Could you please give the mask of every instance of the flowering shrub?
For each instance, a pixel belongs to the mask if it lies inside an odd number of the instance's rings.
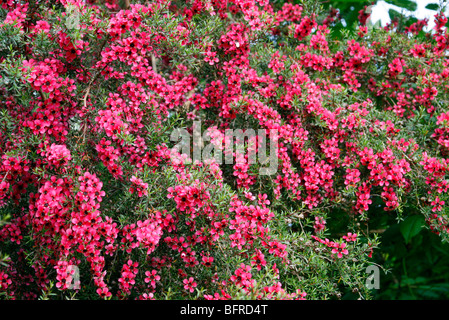
[[[380,240],[371,221],[379,214],[394,219],[421,215],[433,232],[448,240],[449,224],[445,204],[448,200],[448,77],[446,17],[439,12],[433,32],[422,36],[425,21],[403,30],[393,24],[382,30],[365,27],[367,16],[361,11],[358,33],[343,33],[340,40],[331,40],[332,25],[338,17],[335,11],[324,17],[309,7],[258,0],[214,0],[125,2],[121,7],[116,0],[76,0],[34,1],[1,1],[0,50],[1,127],[0,138],[0,216],[7,221],[0,224],[1,254],[0,293],[4,299],[36,299],[44,297],[91,299],[317,299],[338,298],[348,292],[366,300],[372,296],[366,285],[366,269]],[[191,154],[175,155],[170,134],[178,127],[193,133],[194,121],[201,121],[218,152],[235,161],[223,164],[213,158],[191,161]],[[225,152],[226,130],[231,130],[264,130],[278,133],[266,139],[258,133],[251,139],[241,141],[244,150]],[[274,174],[260,174],[263,162],[249,162],[248,152],[274,140],[278,148],[268,153],[277,160]]]

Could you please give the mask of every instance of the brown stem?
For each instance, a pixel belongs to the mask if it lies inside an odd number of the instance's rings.
[[[42,91],[40,90],[38,90],[39,93],[41,97],[43,103],[45,100],[46,100],[44,95]]]

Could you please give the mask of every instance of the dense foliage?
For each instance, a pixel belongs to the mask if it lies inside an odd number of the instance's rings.
[[[314,1],[298,4],[250,0],[211,0],[134,2],[62,0],[31,1],[1,0],[0,49],[0,181],[0,293],[4,299],[100,299],[293,299],[372,298],[375,291],[367,285],[367,267],[382,259],[390,263],[387,255],[406,256],[394,250],[415,242],[415,255],[427,255],[430,269],[447,261],[448,220],[447,213],[448,190],[449,112],[447,107],[449,78],[447,19],[441,11],[435,17],[436,27],[429,33],[422,31],[427,21],[405,24],[395,21],[385,28],[369,28],[365,7],[357,12],[357,31],[339,28],[340,12],[332,8],[326,11]],[[175,154],[173,133],[182,128],[195,135],[200,123],[200,146],[214,145],[218,158],[190,159],[192,155]],[[240,143],[245,149],[227,152],[228,129],[258,132]],[[251,151],[267,150],[276,161],[275,171],[262,173],[267,163],[249,161]],[[447,292],[446,286],[439,286],[436,295]],[[420,233],[424,225],[430,233]]]

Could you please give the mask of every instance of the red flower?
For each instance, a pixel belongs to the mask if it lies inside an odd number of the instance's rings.
[[[150,273],[150,271],[146,271],[145,273],[146,277],[144,280],[147,284],[148,282],[154,289],[156,286],[156,282],[160,280],[161,277],[158,275],[156,270],[152,270]]]
[[[344,242],[342,243],[334,243],[333,246],[332,253],[333,253],[337,254],[338,258],[342,258],[344,256],[342,255],[346,255],[349,253],[347,249],[345,249],[345,248],[347,244]]]
[[[183,281],[184,285],[184,289],[189,292],[192,293],[193,293],[196,287],[197,287],[197,283],[195,282],[193,277],[189,277],[191,278],[185,279]]]

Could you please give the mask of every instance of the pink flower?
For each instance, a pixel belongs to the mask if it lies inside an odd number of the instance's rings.
[[[251,265],[256,267],[259,271],[261,270],[263,266],[266,266],[267,262],[266,263],[265,257],[262,252],[258,249],[256,249],[256,254],[252,256]]]
[[[350,233],[346,233],[348,234],[342,237],[342,238],[348,242],[352,242],[356,241],[357,237],[357,234],[353,234],[349,232]]]
[[[205,52],[205,56],[206,56],[204,60],[210,64],[210,65],[214,65],[214,64],[219,62],[219,60],[217,56],[216,58],[217,53],[209,50],[211,49],[209,49]]]
[[[255,281],[252,277],[251,271],[251,267],[242,263],[241,265],[229,279],[237,285],[245,288],[247,287],[251,287],[254,285]]]
[[[203,256],[202,259],[202,264],[207,267],[211,267],[214,260],[214,258],[209,256]]]
[[[189,277],[191,278],[185,279],[183,281],[185,290],[191,292],[189,293],[193,293],[196,287],[197,287],[197,283],[195,282],[193,277]]]
[[[58,167],[66,165],[72,158],[71,159],[71,154],[70,152],[65,145],[60,145],[52,144],[47,151],[46,156],[47,154],[47,160],[50,164],[56,166],[54,167]]]
[[[152,270],[150,273],[150,271],[146,271],[145,273],[146,277],[144,280],[147,284],[148,282],[154,289],[156,286],[156,282],[160,280],[161,277],[158,275],[156,270]]]
[[[315,221],[314,228],[316,233],[318,233],[324,230],[325,228],[326,222],[324,218],[320,217],[315,217]]]
[[[445,203],[446,202],[442,200],[437,196],[434,201],[431,202],[432,208],[432,212],[439,211],[443,210],[442,209],[442,205],[443,207]]]
[[[342,258],[343,256],[348,254],[348,250],[346,249],[345,248],[347,244],[343,242],[344,243],[334,243],[333,245],[334,249],[332,249],[332,253],[333,253],[337,254],[338,258]]]
[[[132,193],[137,192],[139,197],[146,196],[147,194],[148,184],[143,182],[143,180],[134,176],[132,176],[130,180],[131,181],[133,185],[129,188],[130,193]]]
[[[258,201],[259,205],[266,206],[264,205],[269,205],[270,203],[270,202],[267,198],[267,194],[259,194],[258,197]]]

